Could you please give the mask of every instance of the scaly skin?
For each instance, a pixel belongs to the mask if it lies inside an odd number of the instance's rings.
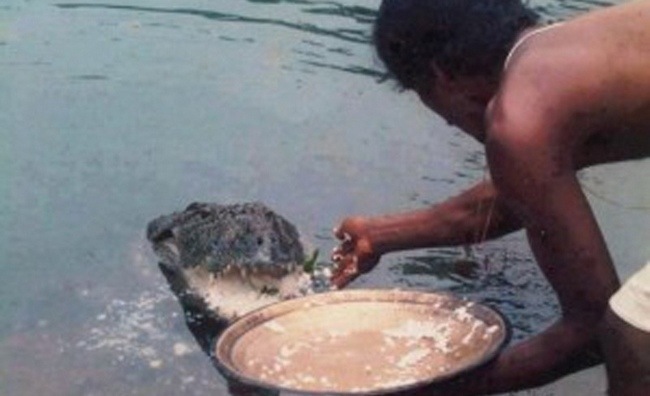
[[[184,310],[187,325],[204,352],[210,356],[212,346],[222,332],[235,317],[225,315],[213,302],[207,300],[209,289],[218,286],[213,280],[226,274],[239,273],[244,281],[236,284],[244,288],[250,288],[261,295],[267,292],[258,284],[248,280],[261,277],[274,280],[303,275],[303,279],[312,279],[303,274],[302,266],[305,261],[305,254],[296,228],[285,219],[260,203],[249,203],[230,205],[202,203],[193,203],[183,211],[161,216],[150,222],[147,227],[147,237],[160,260],[159,267]],[[266,394],[263,390],[249,388],[222,372],[228,382],[230,393],[234,395]],[[278,295],[278,299],[295,297],[295,295]],[[238,312],[239,317],[247,312]]]

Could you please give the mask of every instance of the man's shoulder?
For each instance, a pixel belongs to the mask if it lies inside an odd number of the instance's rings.
[[[574,118],[575,114],[587,111],[595,104],[604,93],[598,83],[601,77],[596,67],[588,64],[589,60],[570,54],[559,58],[553,58],[557,53],[528,51],[514,65],[503,73],[499,87],[488,108],[487,119],[489,126],[497,125],[501,128],[509,126],[521,129],[557,128],[565,124],[566,120]]]
[[[524,80],[519,81],[510,79],[503,82],[499,90],[490,102],[486,114],[487,130],[507,130],[530,131],[544,128],[556,123],[568,114],[570,106],[563,105],[558,98],[561,92],[552,90],[548,85]]]

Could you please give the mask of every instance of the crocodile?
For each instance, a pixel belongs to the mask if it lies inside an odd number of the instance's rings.
[[[331,288],[329,281],[330,269],[326,263],[316,263],[317,251],[307,260],[299,232],[293,224],[260,202],[243,203],[227,205],[197,202],[191,204],[183,211],[161,216],[148,223],[146,235],[159,261],[158,266],[183,309],[186,324],[204,353],[213,358],[212,349],[219,336],[231,322],[251,311],[272,303],[309,294]],[[259,396],[276,395],[276,392],[241,383],[214,364],[226,380],[231,395]]]
[[[305,271],[305,264],[308,260],[298,231],[293,224],[260,202],[224,205],[213,203],[192,203],[183,211],[161,216],[151,221],[147,227],[147,236],[159,260],[159,267],[184,310],[187,324],[204,351],[209,354],[211,345],[228,324],[250,311],[275,302],[308,294],[328,288],[327,267],[319,266],[320,271]]]

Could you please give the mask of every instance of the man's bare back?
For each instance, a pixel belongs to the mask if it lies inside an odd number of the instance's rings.
[[[638,1],[619,6],[599,10],[560,24],[526,41],[513,54],[511,64],[505,71],[501,90],[496,99],[505,92],[515,96],[521,107],[511,106],[510,111],[517,111],[521,117],[529,116],[532,112],[545,117],[546,122],[555,123],[554,128],[571,129],[566,139],[575,137],[579,141],[575,153],[577,166],[581,167],[601,163],[641,158],[650,155],[650,1]]]

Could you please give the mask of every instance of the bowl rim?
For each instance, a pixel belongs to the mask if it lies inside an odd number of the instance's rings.
[[[210,357],[213,363],[226,378],[251,386],[272,391],[287,392],[293,395],[334,396],[383,395],[417,389],[447,381],[462,374],[466,374],[488,363],[497,357],[510,342],[512,335],[511,325],[505,316],[497,309],[485,303],[446,291],[403,289],[362,288],[358,289],[335,290],[282,301],[258,308],[236,319],[217,337],[211,342]],[[434,297],[450,303],[461,305],[471,304],[471,307],[491,316],[497,322],[502,334],[479,359],[446,373],[416,382],[373,390],[355,391],[337,391],[305,390],[285,387],[244,374],[231,364],[228,354],[237,338],[253,328],[279,316],[293,312],[307,304],[324,304],[358,302],[405,302],[419,304],[429,304]],[[270,317],[266,316],[266,311],[280,310],[282,314]]]

